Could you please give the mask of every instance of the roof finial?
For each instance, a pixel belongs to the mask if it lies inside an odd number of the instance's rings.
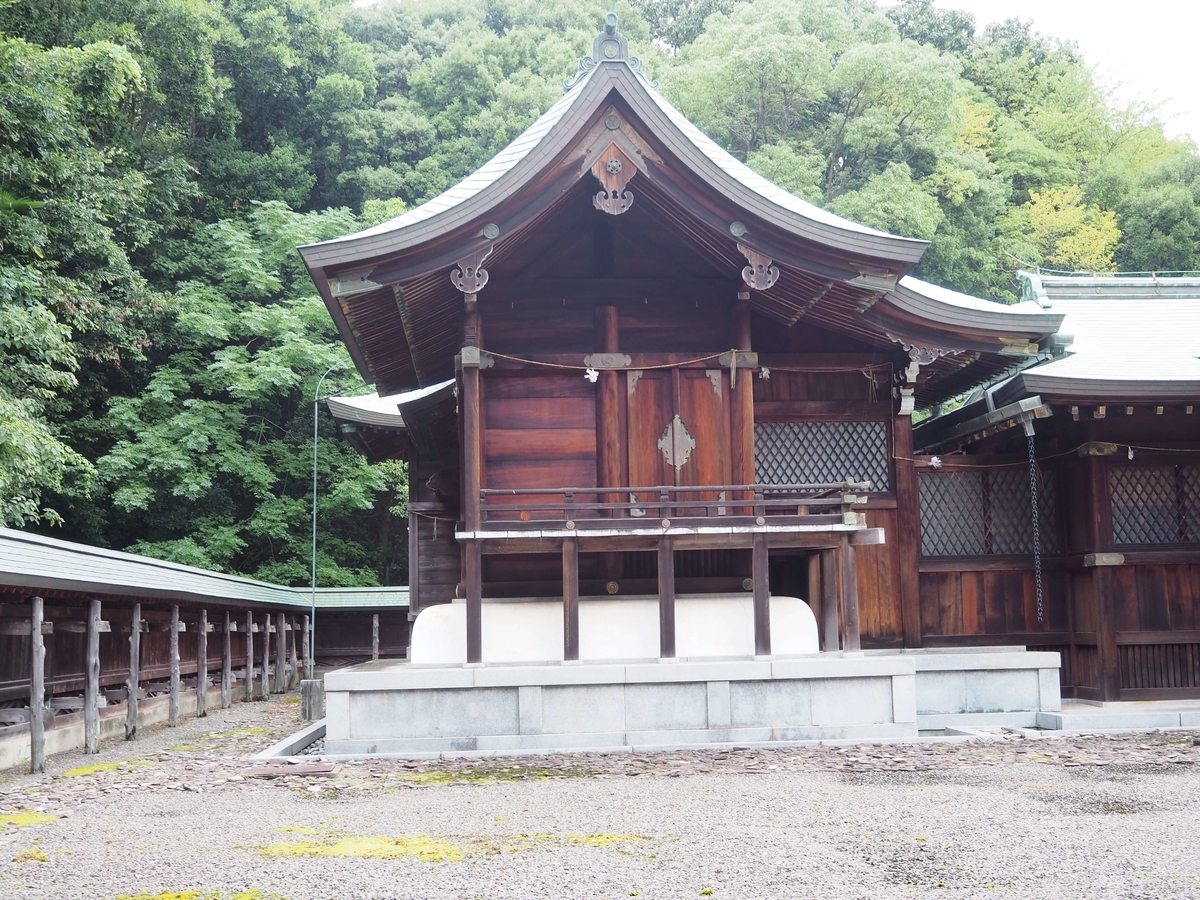
[[[586,75],[600,63],[624,61],[635,73],[642,74],[642,64],[640,59],[630,55],[626,37],[620,33],[615,0],[612,0],[611,9],[606,15],[603,29],[594,37],[592,54],[580,60],[577,73],[573,78],[564,81],[564,90],[569,91],[583,80]]]

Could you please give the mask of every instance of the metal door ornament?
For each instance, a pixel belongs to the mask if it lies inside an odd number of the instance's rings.
[[[673,466],[677,474],[688,461],[692,452],[696,447],[696,442],[677,413],[667,425],[657,443],[658,447],[662,452],[667,463]]]

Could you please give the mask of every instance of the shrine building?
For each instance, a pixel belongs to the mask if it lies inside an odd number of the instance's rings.
[[[954,720],[1035,724],[1067,696],[1101,701],[1200,695],[1200,381],[1200,279],[1023,277],[1026,297],[1012,306],[967,296],[911,277],[927,243],[880,232],[833,215],[769,183],[700,132],[647,81],[611,13],[561,99],[496,157],[444,194],[378,227],[300,250],[360,373],[379,395],[328,401],[344,433],[373,458],[409,462],[410,650],[406,663],[350,669],[329,675],[329,748],[335,752],[468,752],[907,735]],[[975,391],[966,404],[942,416],[941,405]]]

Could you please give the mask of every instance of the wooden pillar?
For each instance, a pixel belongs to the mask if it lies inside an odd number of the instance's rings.
[[[666,535],[659,537],[658,548],[658,582],[659,604],[660,657],[664,659],[675,659],[677,655],[676,644],[675,587],[675,567],[673,537]]]
[[[305,671],[305,678],[309,680],[314,679],[314,663],[313,656],[311,652],[310,620],[308,615],[304,615],[303,620],[302,643],[302,652],[304,657]],[[415,582],[416,578],[416,572],[410,568],[411,575],[410,582]]]
[[[419,515],[410,510],[408,518],[408,567],[410,575],[409,580],[409,620],[412,621],[419,612],[421,607],[420,582],[418,575],[421,564],[419,530]],[[308,665],[307,678],[313,679],[312,664]],[[306,653],[306,660],[310,659]]]
[[[1099,700],[1107,702],[1120,700],[1121,682],[1119,651],[1117,641],[1117,600],[1112,569],[1107,566],[1090,567],[1096,609],[1098,681]],[[1087,551],[1098,553],[1110,551],[1112,544],[1111,508],[1108,489],[1108,472],[1105,460],[1099,457],[1088,457],[1083,463],[1086,471],[1087,507],[1086,530]]]
[[[271,686],[270,672],[272,655],[271,650],[271,614],[268,612],[264,614],[263,627],[262,654],[263,659],[259,689],[259,697],[263,700],[270,700]]]
[[[42,633],[44,613],[43,598],[34,596],[31,600],[30,622],[31,672],[30,703],[30,772],[36,774],[44,772],[45,750],[44,717],[45,701],[45,646]]]
[[[179,719],[180,662],[179,649],[179,635],[180,615],[179,606],[175,603],[171,608],[169,627],[169,669],[170,673],[169,690],[168,727],[177,727]]]
[[[854,546],[850,543],[848,538],[844,537],[838,552],[840,557],[840,569],[841,605],[843,620],[842,646],[844,651],[856,652],[860,650],[858,596],[856,554]]]
[[[754,620],[755,656],[771,656],[770,611],[769,600],[770,596],[767,534],[763,533],[754,534],[752,554],[753,606]]]
[[[624,373],[611,370],[601,370],[597,386],[596,409],[597,485],[601,487],[621,487],[625,482],[622,468],[623,446],[621,431],[621,387],[625,380]],[[594,315],[594,348],[597,353],[616,354],[619,350],[619,314],[616,306],[597,306]],[[619,552],[609,551],[602,554],[602,569],[604,578],[614,580],[623,576],[622,557]],[[600,494],[598,498],[601,502],[620,502],[623,498],[620,492]],[[618,511],[605,514],[616,518],[622,514]]]
[[[739,372],[735,385],[731,386],[730,422],[731,430],[731,467],[733,482],[737,484],[753,484],[755,479],[754,440],[753,371]],[[738,350],[751,351],[751,314],[749,302],[750,292],[740,292],[734,312],[735,342]],[[752,499],[749,495],[742,499]]]
[[[253,613],[248,611],[246,626],[246,660],[245,683],[245,699],[249,701],[254,699],[255,693],[254,666],[254,633],[255,629]]]
[[[564,661],[578,661],[580,650],[579,617],[579,565],[577,540],[572,537],[564,538],[562,550],[563,587],[564,657]]]
[[[208,676],[207,653],[208,653],[207,640],[208,622],[206,609],[202,608],[199,614],[197,642],[197,688],[196,713],[197,717],[207,717],[207,698]]]
[[[125,740],[133,740],[136,736],[138,728],[138,706],[139,702],[140,662],[141,604],[136,602],[133,607],[129,645],[129,672],[127,684],[127,712],[125,728]]]
[[[464,548],[465,558],[465,580],[467,664],[482,664],[481,603],[481,551],[479,543],[475,541],[467,541]]]
[[[84,697],[84,723],[85,729],[84,754],[99,753],[100,726],[99,717],[99,698],[100,664],[99,640],[101,616],[101,601],[93,598],[89,603],[86,638],[86,671]]]
[[[921,552],[921,533],[919,485],[919,475],[912,460],[913,453],[912,425],[910,416],[895,416],[893,422],[893,448],[897,510],[896,540],[898,551],[900,604],[905,647],[920,647],[922,642],[919,589],[919,564]]]
[[[276,614],[275,669],[275,693],[284,693],[287,689],[287,659],[286,636],[286,615],[281,612]]]
[[[371,644],[372,660],[379,660],[379,615],[376,613],[372,615],[372,631]]]
[[[820,559],[819,553],[814,552],[809,554],[806,561],[807,591],[806,598],[817,622],[821,622],[824,607],[822,593]],[[824,636],[818,625],[819,640],[823,650]]]
[[[597,442],[597,482],[600,487],[617,487],[621,485],[621,441],[619,424],[620,372],[604,369],[600,373],[596,398]],[[615,306],[600,306],[595,309],[594,326],[594,346],[597,353],[614,354],[619,351],[619,324],[618,311]],[[616,502],[615,495],[605,495],[605,502]]]
[[[230,611],[225,611],[224,616],[222,642],[221,706],[224,710],[232,706],[232,646],[231,629],[232,621]]]
[[[839,637],[839,610],[837,552],[832,549],[820,550],[820,565],[824,645],[823,649],[827,652],[838,652],[840,648]]]

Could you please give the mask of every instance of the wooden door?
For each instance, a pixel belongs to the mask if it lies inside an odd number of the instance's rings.
[[[730,377],[723,370],[671,369],[628,373],[628,442],[630,487],[661,485],[691,486],[729,484],[731,477],[731,458],[728,398]],[[722,499],[716,491],[693,495],[698,500],[716,502]],[[638,500],[652,502],[655,498],[638,494]],[[685,510],[683,514],[699,514],[701,510]]]

